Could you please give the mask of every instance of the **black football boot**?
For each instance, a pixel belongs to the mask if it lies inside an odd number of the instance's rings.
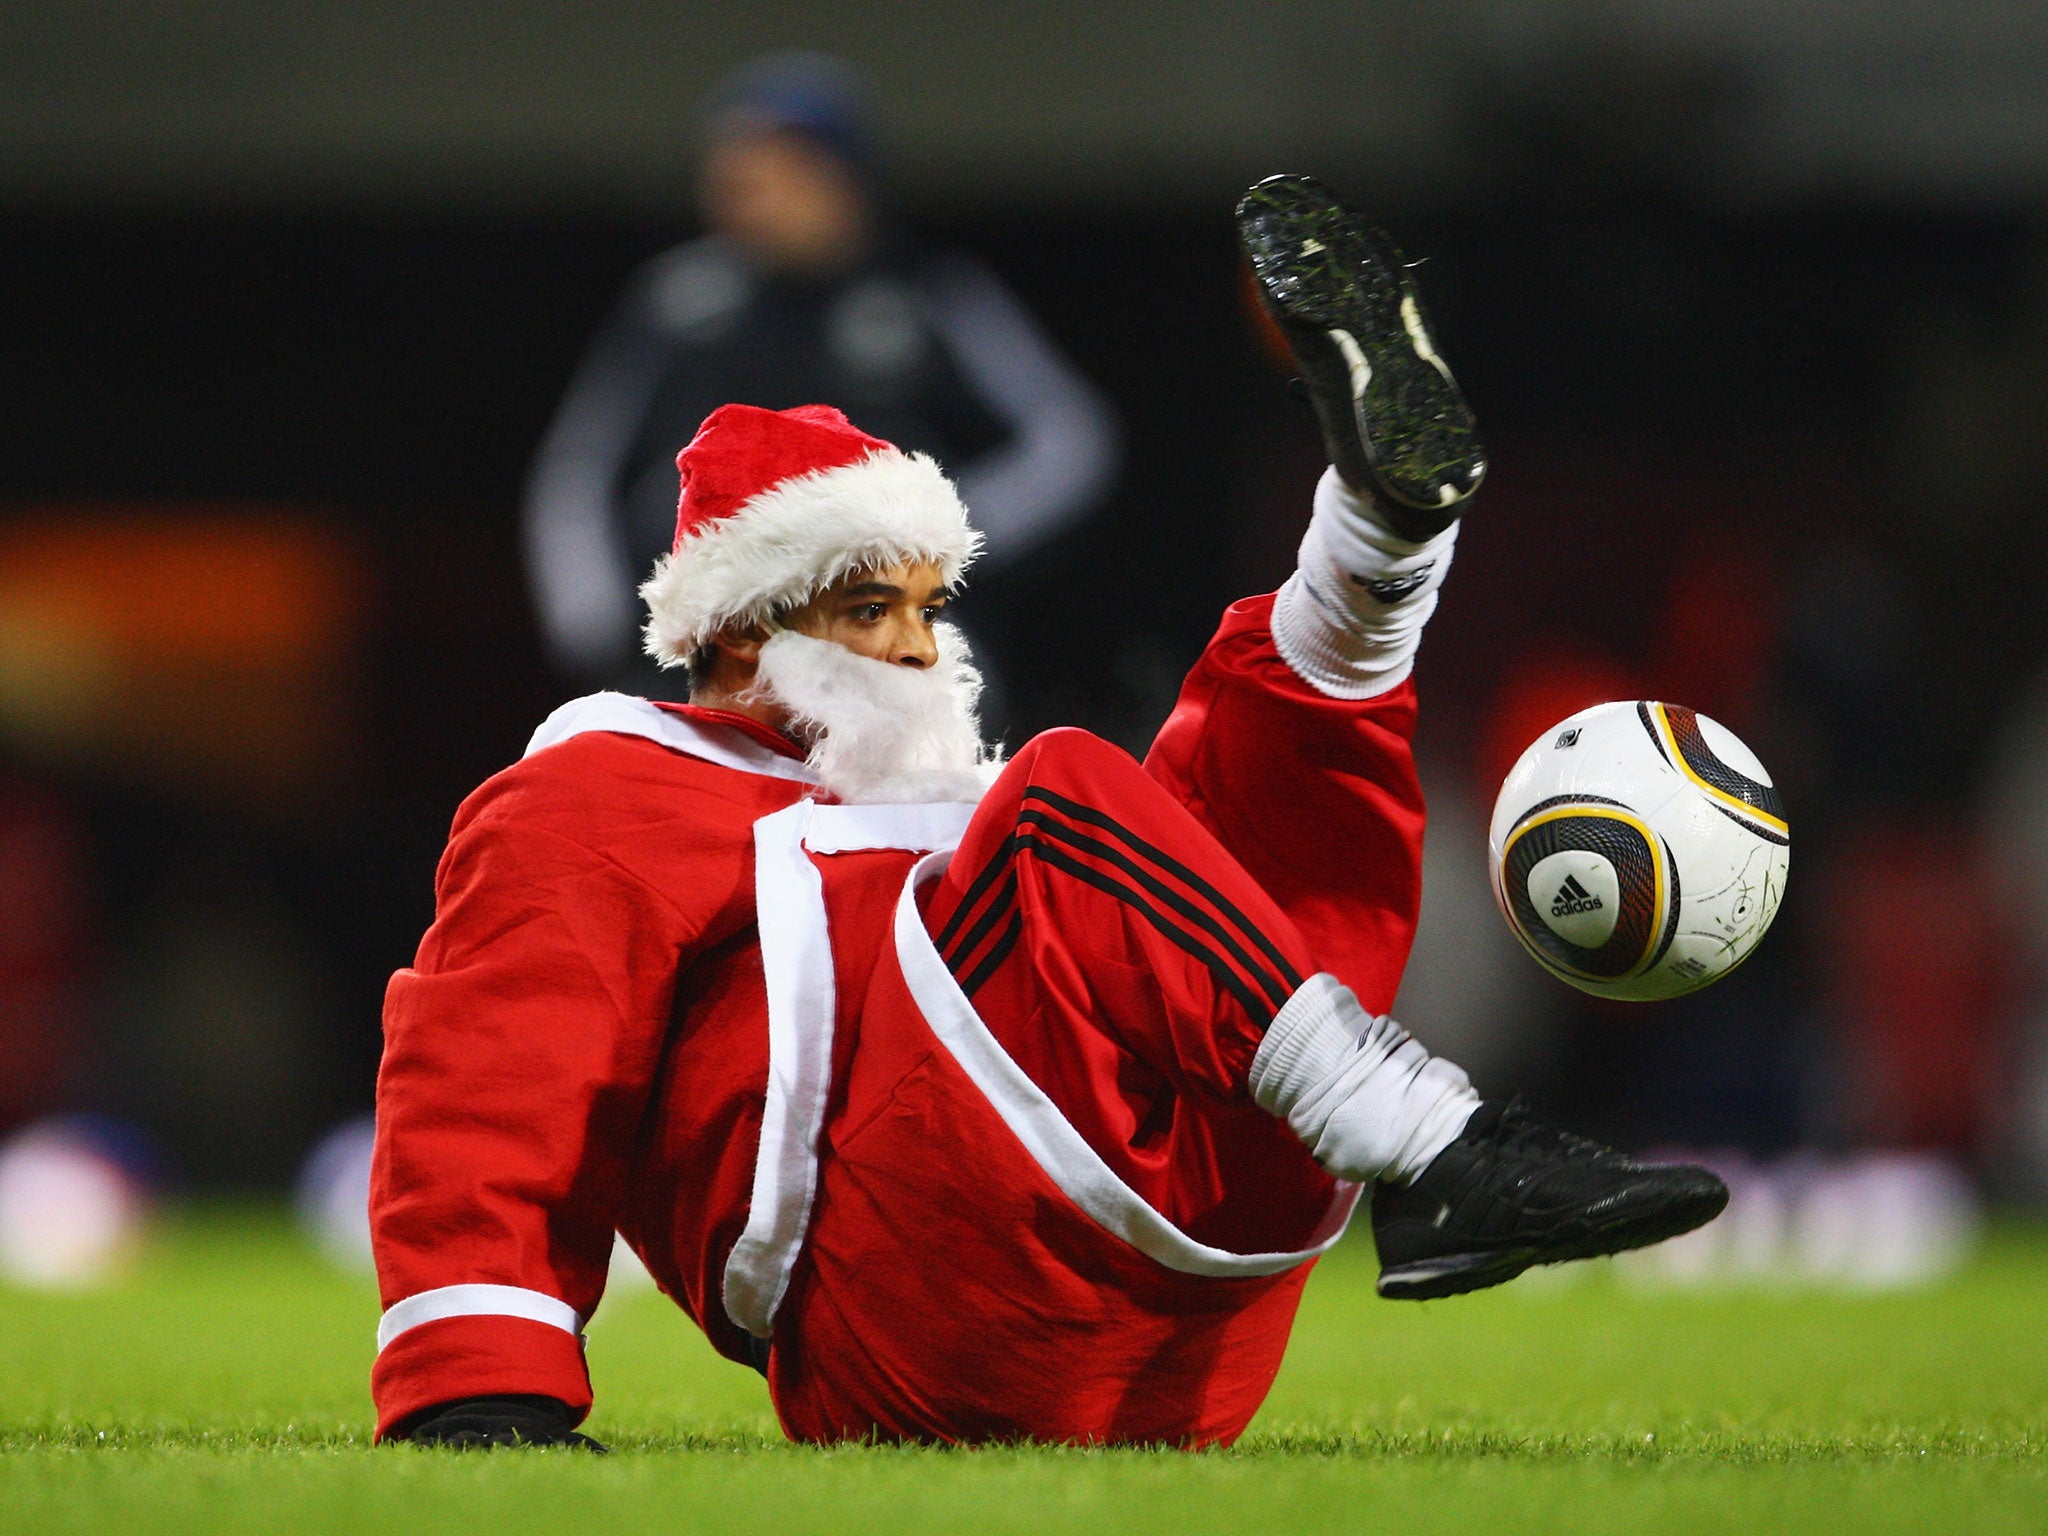
[[[1288,340],[1332,462],[1347,485],[1373,498],[1394,532],[1417,542],[1432,537],[1456,518],[1485,475],[1485,456],[1473,414],[1434,346],[1407,263],[1396,248],[1312,177],[1283,175],[1260,181],[1243,196],[1236,210],[1237,230],[1262,302]]]
[[[427,1410],[389,1435],[392,1440],[462,1449],[563,1446],[604,1454],[608,1447],[574,1429],[570,1408],[557,1399],[543,1395],[519,1394],[458,1400]]]
[[[1695,1229],[1719,1214],[1728,1202],[1728,1187],[1708,1169],[1681,1164],[1648,1164],[1543,1123],[1515,1100],[1483,1102],[1459,1136],[1408,1185],[1378,1184],[1373,1193],[1372,1222],[1381,1267],[1378,1294],[1393,1299],[1431,1299],[1489,1287],[1513,1278],[1529,1268],[1639,1248]]]

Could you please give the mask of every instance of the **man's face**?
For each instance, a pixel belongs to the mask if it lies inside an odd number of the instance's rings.
[[[698,701],[736,709],[782,731],[802,748],[823,792],[849,804],[976,800],[987,787],[991,754],[981,735],[975,708],[982,682],[953,626],[934,626],[947,599],[939,567],[929,562],[910,562],[859,573],[837,583],[797,611],[783,614],[779,631],[750,630],[739,645],[753,657],[750,667],[736,650],[729,694]]]
[[[947,591],[937,565],[921,560],[858,573],[843,579],[783,619],[786,628],[836,643],[867,658],[909,667],[931,668],[939,658],[933,627],[947,603]]]
[[[829,271],[858,258],[867,233],[867,211],[864,194],[853,172],[829,150],[796,133],[732,131],[713,141],[704,164],[702,191],[704,210],[711,225],[769,267],[801,271]]]

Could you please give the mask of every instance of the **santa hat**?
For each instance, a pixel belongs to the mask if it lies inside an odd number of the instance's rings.
[[[854,427],[840,411],[820,404],[777,411],[729,404],[713,412],[677,459],[682,485],[674,547],[639,591],[651,614],[645,633],[647,652],[669,666],[686,661],[713,635],[728,627],[761,623],[858,571],[917,561],[931,562],[949,586],[957,581],[981,545],[954,488],[930,457],[903,451]]]

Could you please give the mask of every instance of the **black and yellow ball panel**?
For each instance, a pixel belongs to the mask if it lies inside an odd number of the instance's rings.
[[[1639,718],[1660,752],[1710,798],[1715,807],[1769,842],[1783,845],[1790,841],[1782,800],[1775,787],[1750,778],[1719,759],[1710,749],[1699,726],[1696,712],[1683,706],[1643,701],[1636,705]]]
[[[1598,806],[1626,810],[1623,802],[1588,794],[1567,793],[1553,796],[1532,805],[1514,822],[1511,833],[1534,818],[1560,806]]]
[[[1501,860],[1502,891],[1518,934],[1539,959],[1559,969],[1592,981],[1619,981],[1640,974],[1662,958],[1675,932],[1680,892],[1675,867],[1660,839],[1624,806],[1587,797],[1558,797],[1531,808],[1510,832]],[[1566,851],[1590,852],[1606,860],[1616,872],[1619,895],[1615,926],[1608,940],[1596,949],[1575,945],[1553,931],[1534,907],[1528,895],[1528,872],[1546,857]]]

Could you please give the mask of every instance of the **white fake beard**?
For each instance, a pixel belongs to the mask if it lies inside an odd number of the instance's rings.
[[[933,667],[921,669],[877,661],[835,643],[792,631],[778,631],[762,647],[753,692],[790,712],[792,733],[810,745],[807,761],[826,790],[844,803],[978,802],[1001,767],[1001,752],[982,742],[976,706],[983,682],[955,625],[935,625],[939,659]]]

